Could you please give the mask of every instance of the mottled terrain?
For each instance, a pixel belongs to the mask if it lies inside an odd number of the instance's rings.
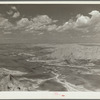
[[[52,45],[46,44],[32,45],[34,44],[0,44],[0,91],[100,91],[100,46],[98,45],[74,44]]]

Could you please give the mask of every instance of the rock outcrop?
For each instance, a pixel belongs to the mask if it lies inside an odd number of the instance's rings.
[[[1,79],[0,84],[0,91],[23,91],[27,90],[22,83],[18,81],[18,80],[13,77],[15,76],[13,76],[10,74],[5,76]]]
[[[24,91],[28,89],[23,85],[25,84],[22,84],[19,80],[14,77],[16,76],[21,76],[28,73],[24,72],[23,72],[12,70],[11,70],[4,68],[0,68],[0,91]]]
[[[15,75],[19,75],[17,76],[23,75],[28,73],[25,72],[17,71],[13,70],[11,70],[4,68],[0,68],[0,75],[4,75],[5,74],[10,75],[8,74]]]
[[[87,46],[75,44],[68,44],[64,45],[60,45],[56,46],[54,52],[48,56],[51,57],[53,59],[59,59],[57,60],[62,61],[66,60],[67,63],[74,62],[76,62],[76,60],[82,60],[80,61],[84,60],[89,61],[90,60],[91,61],[95,61],[100,60],[100,46]]]

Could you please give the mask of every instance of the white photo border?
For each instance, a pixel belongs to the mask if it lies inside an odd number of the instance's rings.
[[[44,93],[44,91],[42,92],[38,91],[34,92],[30,91],[32,92],[25,92],[27,91],[22,92],[18,92],[12,91],[8,92],[7,90],[7,92],[1,91],[0,94],[0,99],[100,99],[100,92],[59,92],[57,91],[53,92],[49,92],[45,91]],[[0,4],[100,4],[100,1],[0,1]]]

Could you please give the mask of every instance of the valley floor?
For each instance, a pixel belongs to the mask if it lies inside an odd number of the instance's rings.
[[[56,45],[42,45],[22,44],[1,44],[0,47],[0,91],[73,91],[100,91],[100,47],[98,46],[91,46],[76,44]]]

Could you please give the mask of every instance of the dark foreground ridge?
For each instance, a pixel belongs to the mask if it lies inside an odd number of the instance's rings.
[[[1,80],[0,85],[0,90],[7,91],[22,91],[27,89],[23,86],[23,84],[18,81],[18,80],[14,78],[15,77],[10,74],[6,76]]]

